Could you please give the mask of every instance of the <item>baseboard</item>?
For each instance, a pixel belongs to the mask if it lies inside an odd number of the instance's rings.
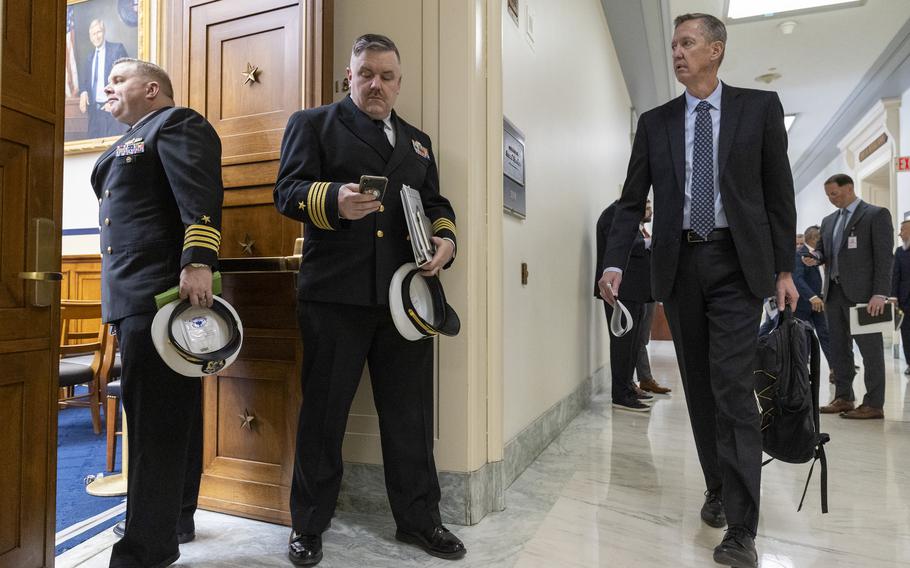
[[[504,492],[512,483],[589,403],[592,396],[603,391],[609,383],[609,369],[602,367],[586,380],[581,382],[575,390],[552,406],[505,445],[503,461],[490,463],[473,472],[439,472],[441,494],[440,513],[444,523],[459,525],[474,525],[490,512],[504,510]],[[363,513],[390,514],[390,509],[385,488],[383,468],[378,464],[346,463],[337,509]]]

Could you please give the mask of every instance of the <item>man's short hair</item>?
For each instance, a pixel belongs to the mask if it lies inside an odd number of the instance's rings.
[[[401,59],[399,51],[396,45],[389,37],[378,34],[364,34],[356,39],[352,47],[352,56],[357,57],[364,51],[388,52],[393,50],[400,64]]]
[[[118,58],[113,65],[124,64],[128,64],[133,65],[139,75],[158,83],[161,93],[169,98],[174,99],[173,87],[169,76],[165,70],[159,66],[153,63],[133,58]]]
[[[683,22],[697,20],[698,24],[710,44],[716,41],[721,42],[724,46],[718,65],[723,61],[727,39],[727,33],[726,28],[723,22],[715,16],[704,13],[687,13],[677,16],[674,20],[674,29],[678,28]]]
[[[910,223],[910,219],[905,219],[900,223],[900,227],[904,227],[902,226],[906,224],[909,223]]]
[[[804,232],[804,238],[808,240],[809,239],[814,238],[813,235],[817,235],[820,231],[820,227],[817,225],[813,225],[806,228]]]
[[[849,175],[845,174],[835,174],[830,177],[825,181],[823,185],[834,183],[841,187],[848,185],[854,185],[854,181]]]

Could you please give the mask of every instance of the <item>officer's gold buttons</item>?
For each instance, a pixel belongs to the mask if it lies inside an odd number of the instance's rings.
[[[113,253],[112,252],[112,248],[113,247],[109,246],[106,248],[106,252],[109,254]]]
[[[384,210],[384,205],[380,205],[379,210],[380,214],[382,212],[384,212],[385,208]]]
[[[384,237],[384,233],[382,230],[378,230],[376,233],[376,235],[379,239],[380,238]]]
[[[104,224],[107,226],[110,226],[111,222],[109,218],[105,218],[104,220]]]
[[[128,163],[131,163],[133,161],[133,157],[131,156],[127,156],[125,160],[127,164]]]

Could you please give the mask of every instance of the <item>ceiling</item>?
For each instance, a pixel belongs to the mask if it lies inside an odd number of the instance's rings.
[[[851,116],[861,117],[882,93],[868,93],[864,98],[857,96],[870,81],[870,70],[881,66],[881,61],[906,38],[910,16],[910,0],[867,0],[866,5],[727,24],[728,38],[726,55],[720,71],[721,79],[734,86],[775,90],[779,93],[786,113],[798,115],[789,133],[789,155],[796,174],[808,175],[808,166],[825,167],[841,136],[855,123],[855,118],[839,128],[833,128],[848,110]],[[689,12],[702,12],[723,16],[727,0],[642,0],[638,2],[623,0],[603,0],[607,20],[614,38],[624,74],[654,77],[650,85],[640,79],[625,77],[633,102],[640,113],[683,91],[684,87],[675,81],[668,50],[674,16]],[[769,84],[756,81],[756,77],[772,69],[782,77]],[[798,24],[790,35],[783,34],[778,27],[782,22],[792,20]],[[901,88],[892,81],[888,89]],[[889,95],[900,96],[900,90]]]

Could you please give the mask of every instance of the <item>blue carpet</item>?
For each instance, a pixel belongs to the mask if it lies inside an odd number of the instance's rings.
[[[85,490],[85,477],[105,472],[106,442],[103,427],[101,434],[94,434],[89,409],[85,408],[68,408],[59,410],[58,417],[57,491],[56,532],[60,531],[114,507],[123,501],[126,497],[97,497],[89,495]],[[55,553],[57,555],[108,528],[123,518],[122,514],[57,545]],[[120,445],[118,439],[117,454],[115,460],[115,471],[120,471]]]

